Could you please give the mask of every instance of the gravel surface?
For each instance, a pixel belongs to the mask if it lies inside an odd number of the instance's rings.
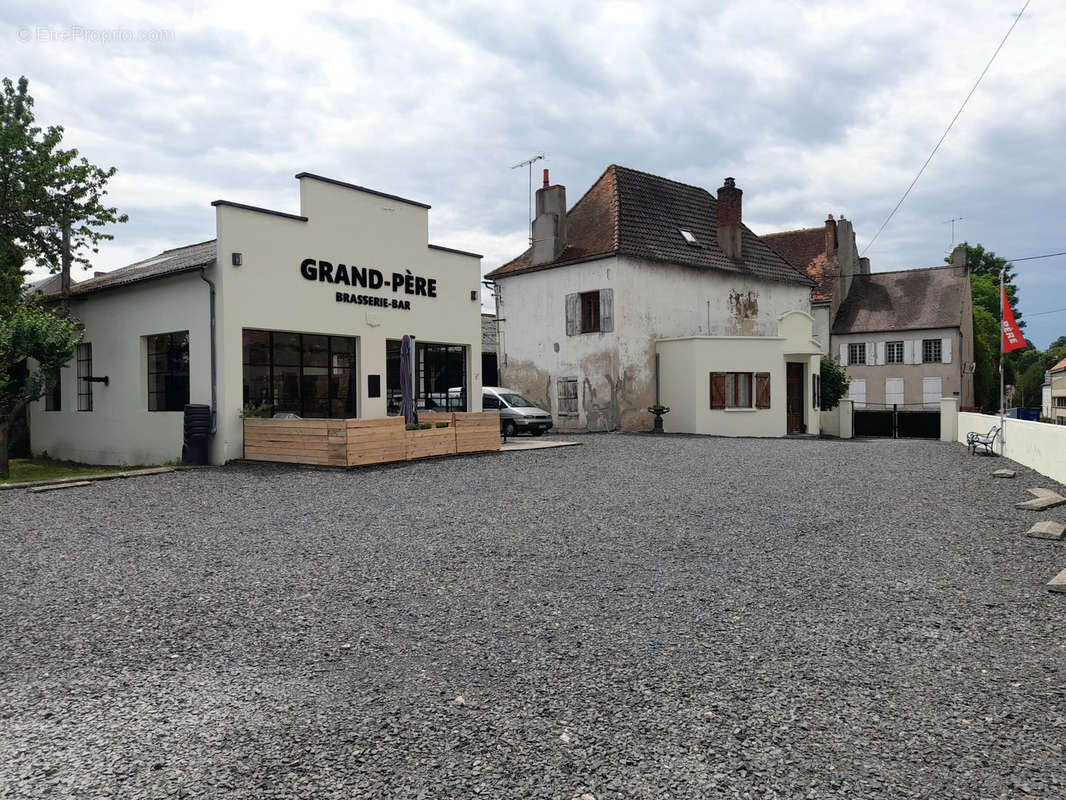
[[[737,440],[678,436],[602,435],[583,437],[584,447],[434,460],[351,472],[243,465],[102,483],[48,494],[0,492],[0,797],[411,798],[933,798],[1066,797],[1066,596],[1046,593],[1045,583],[1066,564],[1066,544],[1024,538],[1035,519],[1066,517],[1062,508],[1040,515],[1013,508],[1029,486],[1058,487],[1021,466],[1014,481],[990,477],[1005,460],[968,456],[963,446],[917,441]]]

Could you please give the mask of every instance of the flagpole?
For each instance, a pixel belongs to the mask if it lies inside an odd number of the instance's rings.
[[[1005,453],[1005,427],[1004,420],[1005,412],[1004,367],[1003,363],[1004,355],[1004,316],[1005,288],[1004,279],[1005,267],[1000,273],[1000,315],[1001,319],[1000,330],[1000,351],[999,366],[1000,388],[1000,431],[1001,453]]]

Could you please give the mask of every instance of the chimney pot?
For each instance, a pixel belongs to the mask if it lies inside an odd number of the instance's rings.
[[[549,177],[549,169],[544,167],[543,172],[543,186],[547,188],[550,184]]]

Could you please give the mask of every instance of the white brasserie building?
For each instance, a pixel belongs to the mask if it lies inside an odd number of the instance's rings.
[[[71,289],[70,310],[86,327],[74,361],[61,370],[55,391],[29,408],[31,446],[35,454],[99,464],[157,464],[178,460],[182,451],[184,406],[189,403],[210,405],[213,419],[209,463],[220,464],[243,456],[243,413],[252,407],[307,418],[386,417],[400,412],[400,341],[405,334],[414,337],[415,394],[419,408],[481,411],[480,255],[428,243],[428,205],[309,173],[299,173],[300,212],[292,214],[221,200],[214,202],[217,234],[213,240],[165,251],[159,255],[79,283]]]

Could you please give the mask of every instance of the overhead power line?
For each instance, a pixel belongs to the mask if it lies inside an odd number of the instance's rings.
[[[1013,22],[982,71],[976,81],[930,154],[896,205],[886,218],[874,236],[864,249],[862,255],[866,253],[902,205],[939,149],[941,145],[973,95],[1003,46],[1026,10],[1032,0],[1026,0],[1022,10],[1018,13]]]
[[[1025,315],[1027,318],[1032,317],[1059,313],[1066,312],[1066,308],[1062,308],[1058,309],[1039,312],[1029,313]]]
[[[1004,260],[1010,262],[1015,262],[1041,259],[1066,255],[1066,251],[1047,254],[1021,258],[1009,258]]]

